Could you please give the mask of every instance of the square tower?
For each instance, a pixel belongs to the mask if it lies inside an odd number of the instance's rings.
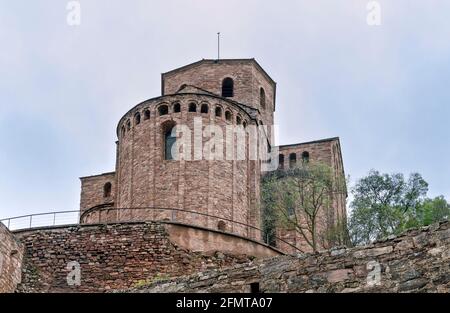
[[[197,87],[221,97],[234,101],[259,111],[260,120],[267,125],[273,125],[273,114],[275,110],[276,96],[276,83],[256,61],[255,59],[232,59],[210,60],[205,59],[180,68],[162,74],[162,96],[178,93],[177,91],[188,85]]]

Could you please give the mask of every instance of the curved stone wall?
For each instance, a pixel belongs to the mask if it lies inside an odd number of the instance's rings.
[[[129,292],[180,292],[187,293],[222,292],[251,292],[251,284],[261,292],[318,293],[388,293],[437,293],[450,293],[450,222],[444,222],[430,227],[410,231],[398,237],[380,241],[365,247],[358,247],[351,249],[339,248],[317,254],[309,254],[298,256],[284,256],[260,260],[218,271],[207,271],[176,279],[162,281],[146,286],[129,290]]]
[[[240,224],[246,224],[259,228],[259,188],[260,166],[259,161],[248,159],[248,137],[245,143],[247,156],[245,160],[227,159],[228,153],[235,153],[237,143],[229,147],[223,146],[223,160],[209,160],[204,154],[199,161],[195,159],[195,142],[201,141],[201,148],[206,146],[210,140],[209,136],[203,134],[209,125],[219,126],[227,140],[232,136],[227,133],[227,126],[239,124],[243,126],[256,125],[256,121],[242,108],[235,103],[211,96],[199,94],[178,94],[149,100],[138,105],[128,112],[120,121],[117,129],[119,138],[115,188],[115,208],[180,208],[187,211],[198,212],[205,215],[176,213],[176,221],[216,229],[220,229],[259,240],[259,233]],[[167,128],[176,124],[187,126],[191,131],[192,159],[175,161],[164,159],[164,133]],[[107,213],[103,218],[93,214],[85,215],[81,223],[101,222],[113,218],[119,221],[137,220],[142,213],[141,220],[153,220],[174,219],[168,212],[151,210],[134,211],[132,217],[130,211],[124,210],[111,217]],[[161,106],[167,106],[168,114],[161,115],[160,110]],[[191,104],[197,105],[197,112],[188,112]],[[203,215],[221,216],[225,220],[219,221],[215,218],[209,218]],[[221,116],[216,116],[216,107],[221,109]],[[202,106],[207,106],[208,112],[201,112]],[[201,122],[200,128],[193,124]],[[238,223],[230,223],[226,220],[234,221]]]
[[[126,223],[107,225],[79,225],[36,229],[14,232],[15,237],[21,241],[24,246],[24,259],[22,269],[22,281],[18,288],[19,292],[102,292],[110,290],[135,287],[145,282],[150,282],[169,277],[175,277],[211,268],[219,269],[223,267],[246,262],[255,257],[275,256],[282,253],[263,244],[241,237],[200,228],[192,229],[189,225],[151,222],[149,223]]]

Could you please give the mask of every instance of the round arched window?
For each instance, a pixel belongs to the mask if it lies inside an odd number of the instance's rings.
[[[222,97],[233,97],[234,95],[234,83],[233,79],[228,77],[229,78],[225,78],[222,83]]]
[[[109,198],[111,195],[112,188],[112,184],[109,182],[107,182],[104,186],[103,190],[103,194],[104,198]]]

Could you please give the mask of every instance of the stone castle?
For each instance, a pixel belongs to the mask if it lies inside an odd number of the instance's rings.
[[[345,177],[339,138],[275,147],[273,137],[274,114],[276,107],[276,83],[254,59],[228,59],[224,60],[203,60],[162,74],[161,85],[162,95],[143,102],[130,109],[120,120],[117,129],[117,152],[115,172],[81,178],[81,223],[160,220],[170,220],[236,234],[258,241],[262,240],[261,231],[260,182],[264,164],[263,157],[251,158],[252,149],[256,151],[266,151],[280,168],[294,167],[295,163],[311,159],[323,162],[332,167],[336,176]],[[205,150],[195,151],[195,143],[203,147],[208,145],[211,140],[211,133],[225,133],[227,142],[235,135],[237,129],[247,130],[253,127],[265,130],[253,145],[248,135],[244,137],[244,158],[236,157],[237,143],[232,141],[231,145],[213,151],[214,158],[209,158]],[[175,160],[171,149],[176,138],[173,128],[181,125],[195,131],[188,138],[188,149],[193,150],[194,157]],[[333,209],[336,219],[346,217],[346,194],[336,194],[333,200]],[[302,246],[302,241],[291,234],[285,232],[278,235],[296,246]],[[280,249],[290,252],[290,247],[278,242]],[[230,126],[236,129],[228,132]]]

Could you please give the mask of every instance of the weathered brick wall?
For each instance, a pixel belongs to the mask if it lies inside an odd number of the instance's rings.
[[[340,144],[340,140],[338,139],[333,140],[331,144],[332,155],[332,159],[331,167],[333,168],[335,177],[338,182],[339,178],[345,182],[346,180],[343,157],[342,156],[342,152]],[[347,214],[346,205],[346,201],[348,194],[347,186],[345,185],[342,193],[335,195],[334,204],[335,211],[336,215],[336,219],[341,220],[345,220],[346,222]]]
[[[377,242],[369,246],[350,249],[336,249],[314,255],[310,254],[296,257],[290,256],[285,256],[266,259],[235,266],[225,270],[208,271],[172,280],[162,281],[146,287],[128,290],[132,292],[249,292],[251,283],[259,284],[260,292],[293,292],[297,293],[322,292],[344,293],[351,292],[439,292],[446,293],[450,292],[450,223],[446,222],[422,229],[410,231],[398,237],[383,241]]]
[[[115,195],[115,179],[116,177],[114,172],[110,173],[106,173],[104,174],[80,178],[81,182],[81,186],[80,207],[81,213],[95,206],[106,204],[110,204],[114,203]],[[109,196],[105,198],[104,189],[106,183],[111,183],[111,192]]]
[[[265,125],[274,125],[274,113],[276,109],[275,96],[276,91],[276,87],[269,82],[265,76],[258,68],[254,66],[253,69],[253,81],[254,87],[252,90],[252,103],[254,103],[254,107],[258,109],[261,117],[260,120],[262,120]],[[265,93],[265,108],[261,107],[260,94],[260,89],[263,88]]]
[[[116,208],[143,208],[147,207],[176,208],[217,216],[240,223],[260,228],[259,203],[259,184],[260,174],[258,161],[250,160],[226,160],[228,151],[226,145],[223,150],[223,161],[209,161],[204,156],[201,160],[164,161],[164,125],[171,123],[188,126],[192,131],[192,153],[194,145],[194,118],[201,119],[203,127],[200,131],[200,136],[208,125],[220,126],[226,139],[226,125],[236,125],[238,115],[248,126],[257,123],[243,109],[226,101],[204,95],[179,94],[150,100],[140,104],[128,112],[121,120],[119,124],[118,160],[116,174],[116,192],[114,202]],[[82,223],[98,222],[115,218],[119,221],[137,220],[170,219],[174,218],[178,221],[218,229],[218,218],[209,218],[197,214],[178,212],[174,215],[169,211],[124,210],[116,213],[116,217],[105,214],[100,219],[96,211],[82,217]],[[224,220],[226,230],[256,239],[260,239],[259,233],[239,224]],[[98,176],[94,182],[92,178],[85,181],[86,189],[82,195],[82,208],[85,202],[96,203],[88,200],[95,197],[88,197],[88,187],[98,189],[104,181],[105,176]],[[161,105],[168,105],[170,114],[160,116],[157,111]],[[196,113],[188,112],[188,107],[191,102],[196,102],[198,108]],[[201,104],[208,104],[208,113],[200,113]],[[222,114],[219,118],[215,114],[216,105],[222,107]],[[174,112],[174,103],[179,103],[181,108],[180,112]],[[225,111],[231,112],[231,120],[226,120]],[[205,135],[203,141],[203,148],[210,139]],[[145,120],[145,113],[148,109],[151,117]],[[136,114],[141,114],[140,123],[136,119]]]
[[[298,163],[302,162],[302,152],[309,152],[310,160],[322,162],[334,168],[334,165],[332,157],[332,144],[336,141],[338,141],[337,137],[336,139],[327,140],[321,141],[317,141],[309,143],[301,143],[297,144],[280,146],[279,149],[279,154],[284,155],[284,168],[289,168],[289,157],[291,153],[296,153],[296,159]]]
[[[329,139],[283,146],[279,146],[279,154],[284,156],[284,164],[280,164],[280,168],[288,169],[290,166],[290,155],[295,153],[296,157],[296,163],[302,162],[302,154],[308,151],[310,160],[323,163],[331,167],[337,180],[345,181],[345,176],[339,140],[339,138],[331,138]],[[317,219],[318,223],[319,234],[321,238],[319,244],[321,249],[329,247],[325,239],[327,230],[328,229],[339,222],[345,222],[347,217],[346,208],[346,200],[347,196],[345,190],[340,193],[336,193],[332,195],[332,206],[329,211],[321,210]],[[277,231],[277,237],[281,238],[305,252],[310,252],[312,249],[298,232],[279,228]],[[286,252],[291,253],[296,253],[296,249],[277,239],[277,247]]]
[[[174,239],[172,240],[166,225],[162,223],[124,223],[126,224],[77,226],[42,229],[19,232],[15,235],[21,240],[25,248],[22,282],[18,288],[19,292],[103,292],[110,289],[129,288],[143,281],[150,281],[164,277],[175,277],[212,268],[219,268],[249,261],[252,257],[213,250],[202,252],[196,252],[183,248],[174,242],[182,243],[188,239],[197,244],[203,238],[195,238],[193,231],[185,233],[179,226],[173,225],[169,232],[173,232]],[[264,247],[257,247],[253,244],[252,248],[260,252],[277,254]],[[241,246],[243,239],[236,238],[236,242]],[[210,240],[220,241],[218,234]],[[79,284],[76,277],[80,277]],[[227,240],[232,242],[232,237]],[[216,250],[220,250],[219,244]],[[200,233],[202,237],[206,234]]]
[[[221,60],[217,62],[214,60],[205,60],[168,73],[163,74],[162,78],[163,82],[163,95],[167,95],[176,93],[182,85],[187,84],[201,88],[220,96],[222,92],[222,83],[225,78],[229,77],[234,80],[234,97],[229,98],[233,100],[260,110],[260,115],[259,120],[263,120],[265,125],[273,125],[273,113],[275,109],[275,99],[276,85],[259,66],[254,60],[248,60]],[[260,106],[260,88],[264,89],[266,97],[266,107],[265,109]]]
[[[21,280],[21,267],[23,255],[23,245],[16,240],[16,239],[2,223],[0,223],[0,293],[10,293],[15,291],[17,284],[19,284]]]
[[[190,161],[164,161],[164,131],[169,124],[185,125],[194,131],[194,118],[201,119],[203,127],[198,134],[191,133],[192,148],[197,138],[202,136],[208,125],[221,126],[224,137],[229,140],[225,127],[238,124],[237,120],[246,125],[273,125],[273,113],[275,109],[276,84],[253,58],[233,60],[204,60],[162,75],[162,96],[145,101],[128,111],[120,120],[117,129],[118,140],[117,144],[116,173],[82,178],[81,211],[83,224],[120,221],[142,221],[168,219],[216,229],[223,224],[225,230],[254,239],[261,240],[261,232],[244,224],[261,229],[260,184],[261,162],[248,159],[249,149],[248,137],[246,144],[247,161],[226,160],[229,154],[228,147],[223,148],[223,161],[210,161],[205,159]],[[312,158],[334,165],[338,171],[342,163],[340,153],[336,153],[331,146],[339,143],[326,141],[280,147],[280,153],[285,154],[285,163],[289,163],[289,153],[296,152],[299,163],[303,151],[308,150]],[[174,208],[222,217],[222,220],[191,213],[181,212],[145,210],[86,210],[95,206],[113,203],[115,208]],[[234,78],[234,97],[227,99],[221,98],[222,80],[227,77]],[[333,210],[337,216],[345,217],[345,197],[337,195]],[[102,193],[104,184],[109,181],[113,184],[111,197],[105,199]],[[260,88],[265,90],[265,109],[260,102]],[[197,104],[197,113],[187,112],[190,103]],[[168,114],[161,116],[158,111],[161,106],[168,106]],[[304,240],[298,237],[286,238],[301,245]],[[203,147],[212,139],[205,135],[203,135]],[[208,107],[208,113],[201,113],[200,109],[205,103]],[[290,248],[280,242],[280,247],[286,251],[293,252]],[[221,107],[221,116],[217,117],[214,110]],[[180,112],[174,112],[175,103],[180,105]],[[229,120],[225,118],[226,111],[232,116]],[[283,234],[279,236],[293,236],[296,234]],[[267,135],[271,137],[269,128]]]

